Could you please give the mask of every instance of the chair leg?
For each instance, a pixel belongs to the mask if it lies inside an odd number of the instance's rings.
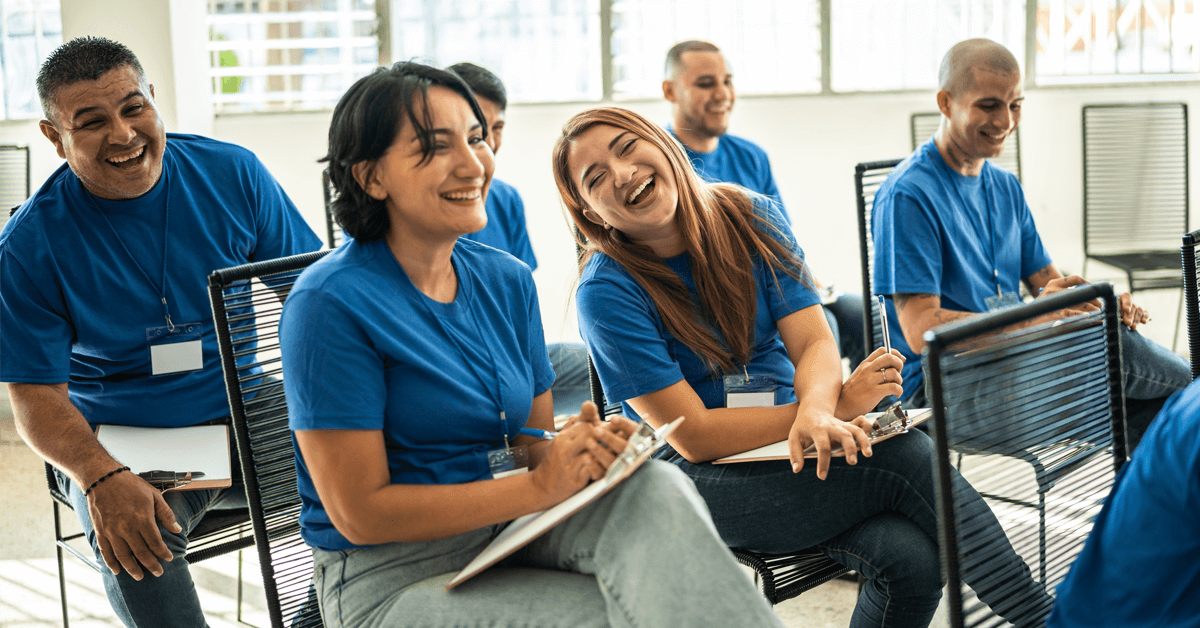
[[[62,608],[63,628],[69,628],[68,606],[65,582],[65,578],[63,556],[63,549],[60,544],[63,538],[61,528],[59,503],[52,500],[55,530],[56,548],[56,553],[60,591],[60,599]]]
[[[1047,581],[1046,574],[1047,549],[1046,532],[1045,493],[1039,492],[1039,501],[1038,505],[1039,515],[1039,571],[1041,584],[1045,586]]]

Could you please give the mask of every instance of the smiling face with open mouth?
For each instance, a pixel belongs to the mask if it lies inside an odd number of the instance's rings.
[[[678,202],[676,183],[668,161],[662,151],[633,132],[609,125],[597,124],[581,134],[575,141],[568,158],[568,166],[573,180],[587,206],[583,214],[594,223],[618,229],[634,241],[647,242],[672,237],[677,231],[674,220]]]
[[[166,138],[164,127],[153,100],[153,87],[131,66],[121,66],[105,73],[98,80],[80,81],[63,88],[56,96],[54,119],[41,121],[41,130],[55,145],[60,156],[66,159],[70,167],[90,192],[102,198],[118,200],[139,197],[152,189],[160,177]]]
[[[952,145],[952,150],[958,153],[965,162],[978,162],[981,168],[983,159],[998,157],[1002,153],[1006,139],[1017,127],[1020,121],[1023,98],[1020,73],[1002,73],[986,68],[974,68],[974,81],[970,88],[947,101],[947,138]]]

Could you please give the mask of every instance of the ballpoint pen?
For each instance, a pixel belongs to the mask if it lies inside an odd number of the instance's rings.
[[[531,428],[523,427],[518,430],[520,434],[531,436],[546,440],[553,440],[557,434],[557,432],[548,431]]]
[[[890,354],[891,350],[890,338],[888,320],[886,309],[886,298],[882,295],[877,295],[879,306],[880,321],[882,330],[882,337],[885,351]]]

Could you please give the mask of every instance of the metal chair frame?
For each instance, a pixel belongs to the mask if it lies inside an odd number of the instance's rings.
[[[1183,276],[1183,285],[1190,364],[1193,379],[1200,378],[1200,289],[1200,275],[1197,271],[1197,247],[1200,247],[1200,229],[1186,234],[1182,238],[1181,252]]]
[[[879,316],[878,303],[874,296],[872,281],[873,271],[874,245],[871,230],[871,222],[875,195],[882,182],[903,159],[893,159],[855,164],[855,182],[862,282],[864,328],[864,353],[868,355],[882,345],[882,330]]]

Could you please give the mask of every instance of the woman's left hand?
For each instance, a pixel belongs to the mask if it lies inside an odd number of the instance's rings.
[[[848,421],[873,410],[881,400],[890,395],[898,397],[903,394],[901,370],[905,361],[902,355],[894,348],[889,355],[882,346],[869,355],[851,374],[842,387],[835,414],[837,418]]]
[[[793,471],[798,472],[804,467],[804,450],[811,444],[815,444],[817,452],[817,466],[816,473],[819,479],[826,479],[829,469],[832,447],[836,444],[841,446],[848,464],[856,464],[859,450],[864,456],[871,457],[872,453],[868,436],[869,425],[864,417],[858,417],[851,421],[843,421],[829,414],[808,409],[801,407],[789,433],[789,450]]]

